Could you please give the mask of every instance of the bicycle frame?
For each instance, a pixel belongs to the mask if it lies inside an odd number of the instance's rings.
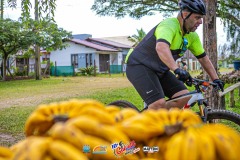
[[[197,102],[200,112],[200,116],[204,116],[205,115],[204,113],[203,104],[206,108],[207,104],[207,103],[204,97],[202,92],[194,91],[190,92],[185,95],[182,95],[176,98],[174,98],[166,100],[167,102],[176,101],[177,99],[181,99],[187,97],[191,97],[189,101],[185,105],[182,109],[187,109],[194,106]]]
[[[207,101],[204,97],[203,92],[204,92],[208,89],[210,85],[214,86],[216,85],[215,83],[211,83],[203,80],[193,78],[193,84],[195,88],[195,90],[185,94],[172,98],[165,100],[168,102],[176,101],[176,100],[188,97],[191,97],[189,101],[185,105],[182,109],[187,109],[194,106],[197,102],[199,108],[200,114],[201,117],[205,117],[206,113],[208,110],[208,108],[205,108],[208,106],[208,102]],[[144,103],[144,109],[142,110],[146,110],[147,108],[147,106],[145,102]],[[200,88],[201,87],[203,88]]]

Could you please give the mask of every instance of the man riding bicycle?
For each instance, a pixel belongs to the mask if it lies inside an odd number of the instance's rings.
[[[189,92],[184,84],[184,83],[190,79],[189,73],[185,70],[178,67],[176,60],[184,55],[184,53],[188,48],[198,60],[203,68],[208,74],[213,82],[217,84],[219,88],[223,91],[224,83],[219,78],[211,62],[205,52],[198,35],[195,31],[200,24],[202,24],[202,19],[206,12],[205,5],[202,0],[181,0],[179,3],[180,9],[177,18],[169,18],[164,20],[155,26],[134,49],[133,51],[128,53],[126,61],[127,63],[126,74],[128,78],[142,98],[147,104],[149,109],[155,109],[177,107],[182,108],[190,98],[185,98],[178,100],[175,102],[166,102],[164,97],[172,98]]]

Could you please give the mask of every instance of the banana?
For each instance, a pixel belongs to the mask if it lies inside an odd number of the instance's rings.
[[[147,147],[148,146],[157,146],[157,145],[159,138],[158,137],[154,137],[150,139],[146,142]]]
[[[157,112],[154,110],[147,110],[142,113],[144,116],[148,116],[152,118],[155,123],[163,123],[160,117],[159,116],[158,112]]]
[[[50,137],[41,137],[31,136],[22,141],[20,143],[17,147],[15,145],[15,150],[13,155],[13,159],[24,160],[24,159],[33,160],[40,160],[44,157],[47,152],[49,144],[53,141],[52,140]],[[13,149],[12,147],[11,149]]]
[[[121,108],[114,105],[108,105],[110,106],[106,106],[106,111],[111,114],[112,113],[117,113],[121,111]]]
[[[215,129],[214,125],[209,125],[209,127],[212,126],[212,129],[208,128],[208,130],[206,130],[206,127],[203,127],[203,130],[207,131],[207,134],[212,138],[215,148],[217,155],[217,159],[224,159],[222,160],[228,159],[235,160],[239,159],[240,155],[238,150],[239,148],[239,138],[237,139],[235,139],[235,135],[228,132],[227,133],[225,129],[224,131],[224,126],[222,131],[217,129],[221,129],[217,127]]]
[[[73,116],[74,117],[78,116],[78,114],[82,109],[87,108],[93,108],[97,110],[101,110],[105,111],[106,109],[105,105],[102,103],[98,101],[91,99],[83,99],[79,100],[75,99],[73,99],[69,101],[70,105],[69,103],[71,109],[69,111],[69,115]]]
[[[73,112],[69,113],[70,118],[71,117],[80,116],[84,115],[88,115],[95,119],[96,119],[100,122],[104,124],[109,124],[113,125],[115,122],[114,116],[113,118],[106,110],[95,109],[97,108],[92,107],[86,108],[88,107],[84,108],[77,113],[70,114]]]
[[[27,158],[27,152],[29,148],[28,149],[28,145],[26,145],[27,143],[27,139],[26,139],[22,141],[16,145],[13,146],[15,147],[11,149],[14,151],[13,154],[12,159],[15,160],[23,160]]]
[[[196,128],[190,127],[186,130],[184,139],[181,147],[184,149],[182,150],[181,155],[182,159],[187,160],[198,160],[200,156],[199,152],[201,147],[200,146],[201,141],[199,139],[200,135],[201,136],[196,130]]]
[[[106,126],[100,126],[99,129],[101,130],[100,134],[96,135],[113,143],[115,142],[119,142],[122,141],[124,143],[128,143],[130,140],[128,136],[124,134],[125,133],[121,131],[118,127],[114,126],[110,126],[104,125]],[[101,137],[100,135],[101,133]]]
[[[185,160],[182,157],[182,151],[186,149],[187,148],[183,148],[182,143],[184,142],[185,138],[185,136],[184,131],[180,131],[182,132],[179,132],[173,135],[170,139],[166,145],[166,153],[164,155],[164,159],[169,160]]]
[[[200,117],[195,113],[189,109],[185,109],[187,110],[182,110],[182,111],[178,119],[181,123],[182,122],[183,127],[186,128],[190,126],[201,124],[203,124],[203,123]]]
[[[147,154],[143,152],[143,147],[146,146],[144,143],[137,143],[137,147],[141,148],[139,149],[141,150],[136,153],[136,154],[139,158],[137,159],[146,158]]]
[[[93,117],[85,116],[80,116],[82,117],[78,117],[71,119],[65,123],[67,124],[65,125],[70,125],[70,126],[72,125],[79,129],[83,132],[87,134],[94,134],[96,130],[97,130],[100,125],[103,125],[97,121],[98,120],[91,118]]]
[[[130,138],[136,141],[146,141],[153,137],[163,135],[164,133],[164,126],[162,125],[155,126],[151,125],[145,125],[141,123],[123,123],[117,127],[123,132]]]
[[[48,116],[54,115],[56,115],[60,114],[60,113],[59,109],[60,111],[59,107],[59,103],[55,102],[51,102],[53,103],[48,104],[47,108],[51,110],[52,114]]]
[[[204,133],[203,133],[197,138],[201,139],[198,141],[200,141],[200,145],[199,154],[200,154],[199,159],[206,160],[217,160],[216,154],[215,151],[215,147],[213,142],[210,136]]]
[[[182,122],[178,120],[180,119],[178,119],[181,114],[181,111],[183,111],[178,108],[171,108],[169,111],[169,118],[170,124],[174,125],[175,124],[180,123]]]
[[[157,144],[155,145],[153,145],[159,147],[159,152],[153,154],[153,158],[165,159],[164,158],[164,154],[166,153],[167,147],[167,143],[169,142],[170,138],[170,136],[160,136],[162,137],[157,137]]]
[[[167,109],[160,109],[155,112],[158,114],[158,115],[161,122],[162,123],[164,123],[166,125],[170,125],[169,112]]]
[[[64,123],[55,123],[52,128],[49,130],[48,135],[54,139],[62,140],[66,142],[70,143],[76,147],[78,148],[82,148],[85,143],[85,135],[82,131],[78,129],[73,126],[68,126]]]
[[[237,146],[236,147],[236,148],[240,148],[240,135],[235,129],[231,128],[226,125],[220,123],[212,124],[214,123],[206,125],[203,127],[208,130],[210,130],[210,129],[215,131],[216,132],[225,133],[223,134],[231,135],[231,138],[235,141]]]
[[[60,102],[59,102],[57,107],[58,109],[59,114],[68,114],[68,113],[70,110],[70,101],[62,101]]]
[[[21,148],[23,148],[21,147],[25,145],[23,144],[25,144],[27,139],[22,139],[24,140],[21,140],[13,145],[9,147],[11,148],[8,148],[14,153],[18,152],[16,151],[19,150]]]
[[[98,160],[102,159],[107,160],[111,160],[116,159],[116,157],[113,153],[113,152],[110,147],[111,145],[111,144],[103,139],[100,138],[95,136],[87,135],[84,138],[84,143],[85,145],[89,145],[90,149],[93,151],[105,151],[105,153],[103,154],[93,154],[95,153],[86,154],[90,160],[91,159]]]
[[[37,112],[45,116],[49,116],[53,114],[53,112],[51,108],[50,108],[48,104],[40,104],[34,112]]]
[[[123,121],[129,118],[139,114],[139,112],[131,108],[125,108],[120,111],[121,112],[116,113],[115,117],[115,121],[118,122],[118,123]]]
[[[1,146],[0,147],[0,158],[11,158],[13,155],[13,153],[11,149]]]
[[[66,124],[71,126],[72,125],[79,129],[86,134],[87,134],[100,137],[110,142],[122,141],[125,143],[127,143],[129,141],[128,137],[115,126],[106,125],[102,124],[95,119],[91,118],[93,117],[86,116],[83,116],[72,119],[70,119]]]
[[[132,153],[134,154],[128,154],[123,157],[122,158],[122,159],[127,160],[139,160],[139,158],[136,154]]]
[[[59,140],[54,140],[50,145],[48,150],[50,155],[55,159],[62,160],[88,160],[87,156],[85,155],[79,150],[72,145],[66,142]]]
[[[31,160],[42,160],[45,155],[47,152],[48,148],[50,144],[51,142],[52,144],[52,138],[48,137],[29,137],[28,141],[29,149],[27,152],[27,159],[29,160],[33,159]]]
[[[42,160],[54,160],[51,156],[47,154],[47,155],[44,156]]]
[[[148,114],[138,114],[122,121],[121,124],[127,125],[130,124],[136,124],[136,123],[145,125],[146,126],[153,125],[157,125],[153,118],[152,117],[147,115]]]
[[[42,114],[40,114],[36,112],[35,112],[31,114],[27,120],[25,124],[25,134],[26,136],[37,135],[41,135],[45,133],[53,124],[53,118],[51,117],[45,116]]]

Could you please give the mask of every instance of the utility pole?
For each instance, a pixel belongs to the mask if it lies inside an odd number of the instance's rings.
[[[36,80],[41,80],[42,78],[41,74],[41,70],[40,55],[40,48],[35,42],[35,76]],[[38,0],[35,0],[35,21],[39,21],[39,17],[38,4],[39,4]],[[35,32],[38,32],[38,30],[35,30]]]

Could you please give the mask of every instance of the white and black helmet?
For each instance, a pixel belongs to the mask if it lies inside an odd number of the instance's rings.
[[[187,9],[191,12],[196,13],[203,15],[206,15],[206,8],[204,2],[201,0],[182,0],[179,2],[179,6],[181,10]]]

